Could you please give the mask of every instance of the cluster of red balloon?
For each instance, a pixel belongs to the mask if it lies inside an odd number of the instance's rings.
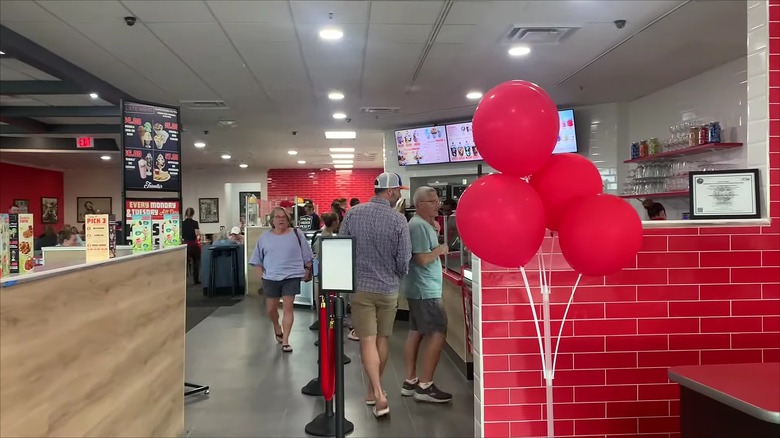
[[[547,229],[558,233],[562,253],[571,267],[581,274],[599,276],[615,272],[631,264],[642,244],[642,223],[636,211],[623,199],[603,193],[603,182],[599,171],[588,159],[576,154],[552,154],[558,139],[559,119],[557,106],[542,88],[530,82],[516,80],[503,83],[490,90],[482,99],[475,112],[473,120],[474,140],[486,163],[502,173],[482,177],[469,187],[461,197],[456,217],[457,225],[462,241],[477,257],[497,265],[507,267],[523,267],[539,250]]]

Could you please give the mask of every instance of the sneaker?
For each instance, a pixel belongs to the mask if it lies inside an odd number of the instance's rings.
[[[417,383],[415,390],[414,399],[420,401],[434,403],[446,403],[452,401],[452,395],[441,390],[437,388],[435,384],[431,384],[428,388],[424,389]]]
[[[406,397],[414,396],[418,387],[418,379],[414,379],[414,383],[410,383],[405,380],[404,381],[402,385],[401,394]]]

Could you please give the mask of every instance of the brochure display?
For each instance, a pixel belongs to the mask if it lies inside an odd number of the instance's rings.
[[[147,252],[152,250],[152,217],[149,215],[133,215],[131,225],[131,234],[133,253]]]
[[[110,234],[109,215],[90,215],[85,215],[85,236],[86,262],[89,263],[107,260],[111,258],[110,243]]]
[[[178,214],[165,214],[162,226],[161,246],[163,248],[181,245],[180,230],[180,218]]]
[[[0,278],[1,278],[10,274],[9,253],[9,239],[10,235],[9,224],[9,219],[7,214],[0,214]]]

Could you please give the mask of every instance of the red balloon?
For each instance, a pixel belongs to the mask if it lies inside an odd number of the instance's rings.
[[[540,196],[545,208],[547,229],[557,230],[564,211],[579,199],[586,196],[602,193],[603,189],[603,183],[602,178],[596,166],[585,157],[571,153],[557,154],[549,158],[542,168],[531,176],[530,183]]]
[[[613,195],[599,194],[582,198],[566,210],[558,230],[561,249],[565,259],[574,270],[585,275],[600,276],[611,274],[633,264],[636,256],[641,247],[643,238],[642,222],[635,209],[625,201]]]
[[[459,201],[456,217],[457,229],[464,244],[476,255],[482,259],[501,267],[520,267],[525,265],[537,252],[544,238],[545,232],[543,204],[537,193],[528,183],[517,177],[501,174],[493,174],[478,179],[466,190]]]
[[[486,163],[492,167],[506,174],[523,177],[530,175],[542,167],[545,162],[551,155],[557,142],[560,121],[556,105],[546,92],[535,84],[520,80],[514,80],[500,84],[487,92],[478,105],[473,118],[473,133],[474,141]]]

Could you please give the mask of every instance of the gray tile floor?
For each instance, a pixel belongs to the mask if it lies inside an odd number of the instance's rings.
[[[325,409],[322,398],[301,395],[300,389],[316,375],[316,333],[307,329],[316,316],[306,309],[296,310],[296,320],[290,341],[295,350],[292,354],[282,354],[260,300],[255,297],[249,297],[242,302],[230,307],[221,307],[188,332],[186,338],[186,377],[189,382],[211,385],[211,393],[208,397],[192,396],[185,400],[185,434],[192,437],[305,437],[304,426]],[[354,437],[460,437],[473,436],[473,386],[444,354],[436,375],[437,385],[454,396],[452,404],[434,405],[420,403],[400,395],[400,384],[404,376],[403,345],[407,330],[406,323],[398,322],[391,343],[391,357],[384,376],[384,383],[390,403],[391,415],[378,421],[364,404],[365,390],[364,377],[359,360],[357,342],[346,340],[345,351],[354,361],[345,367],[346,418],[355,424]]]

